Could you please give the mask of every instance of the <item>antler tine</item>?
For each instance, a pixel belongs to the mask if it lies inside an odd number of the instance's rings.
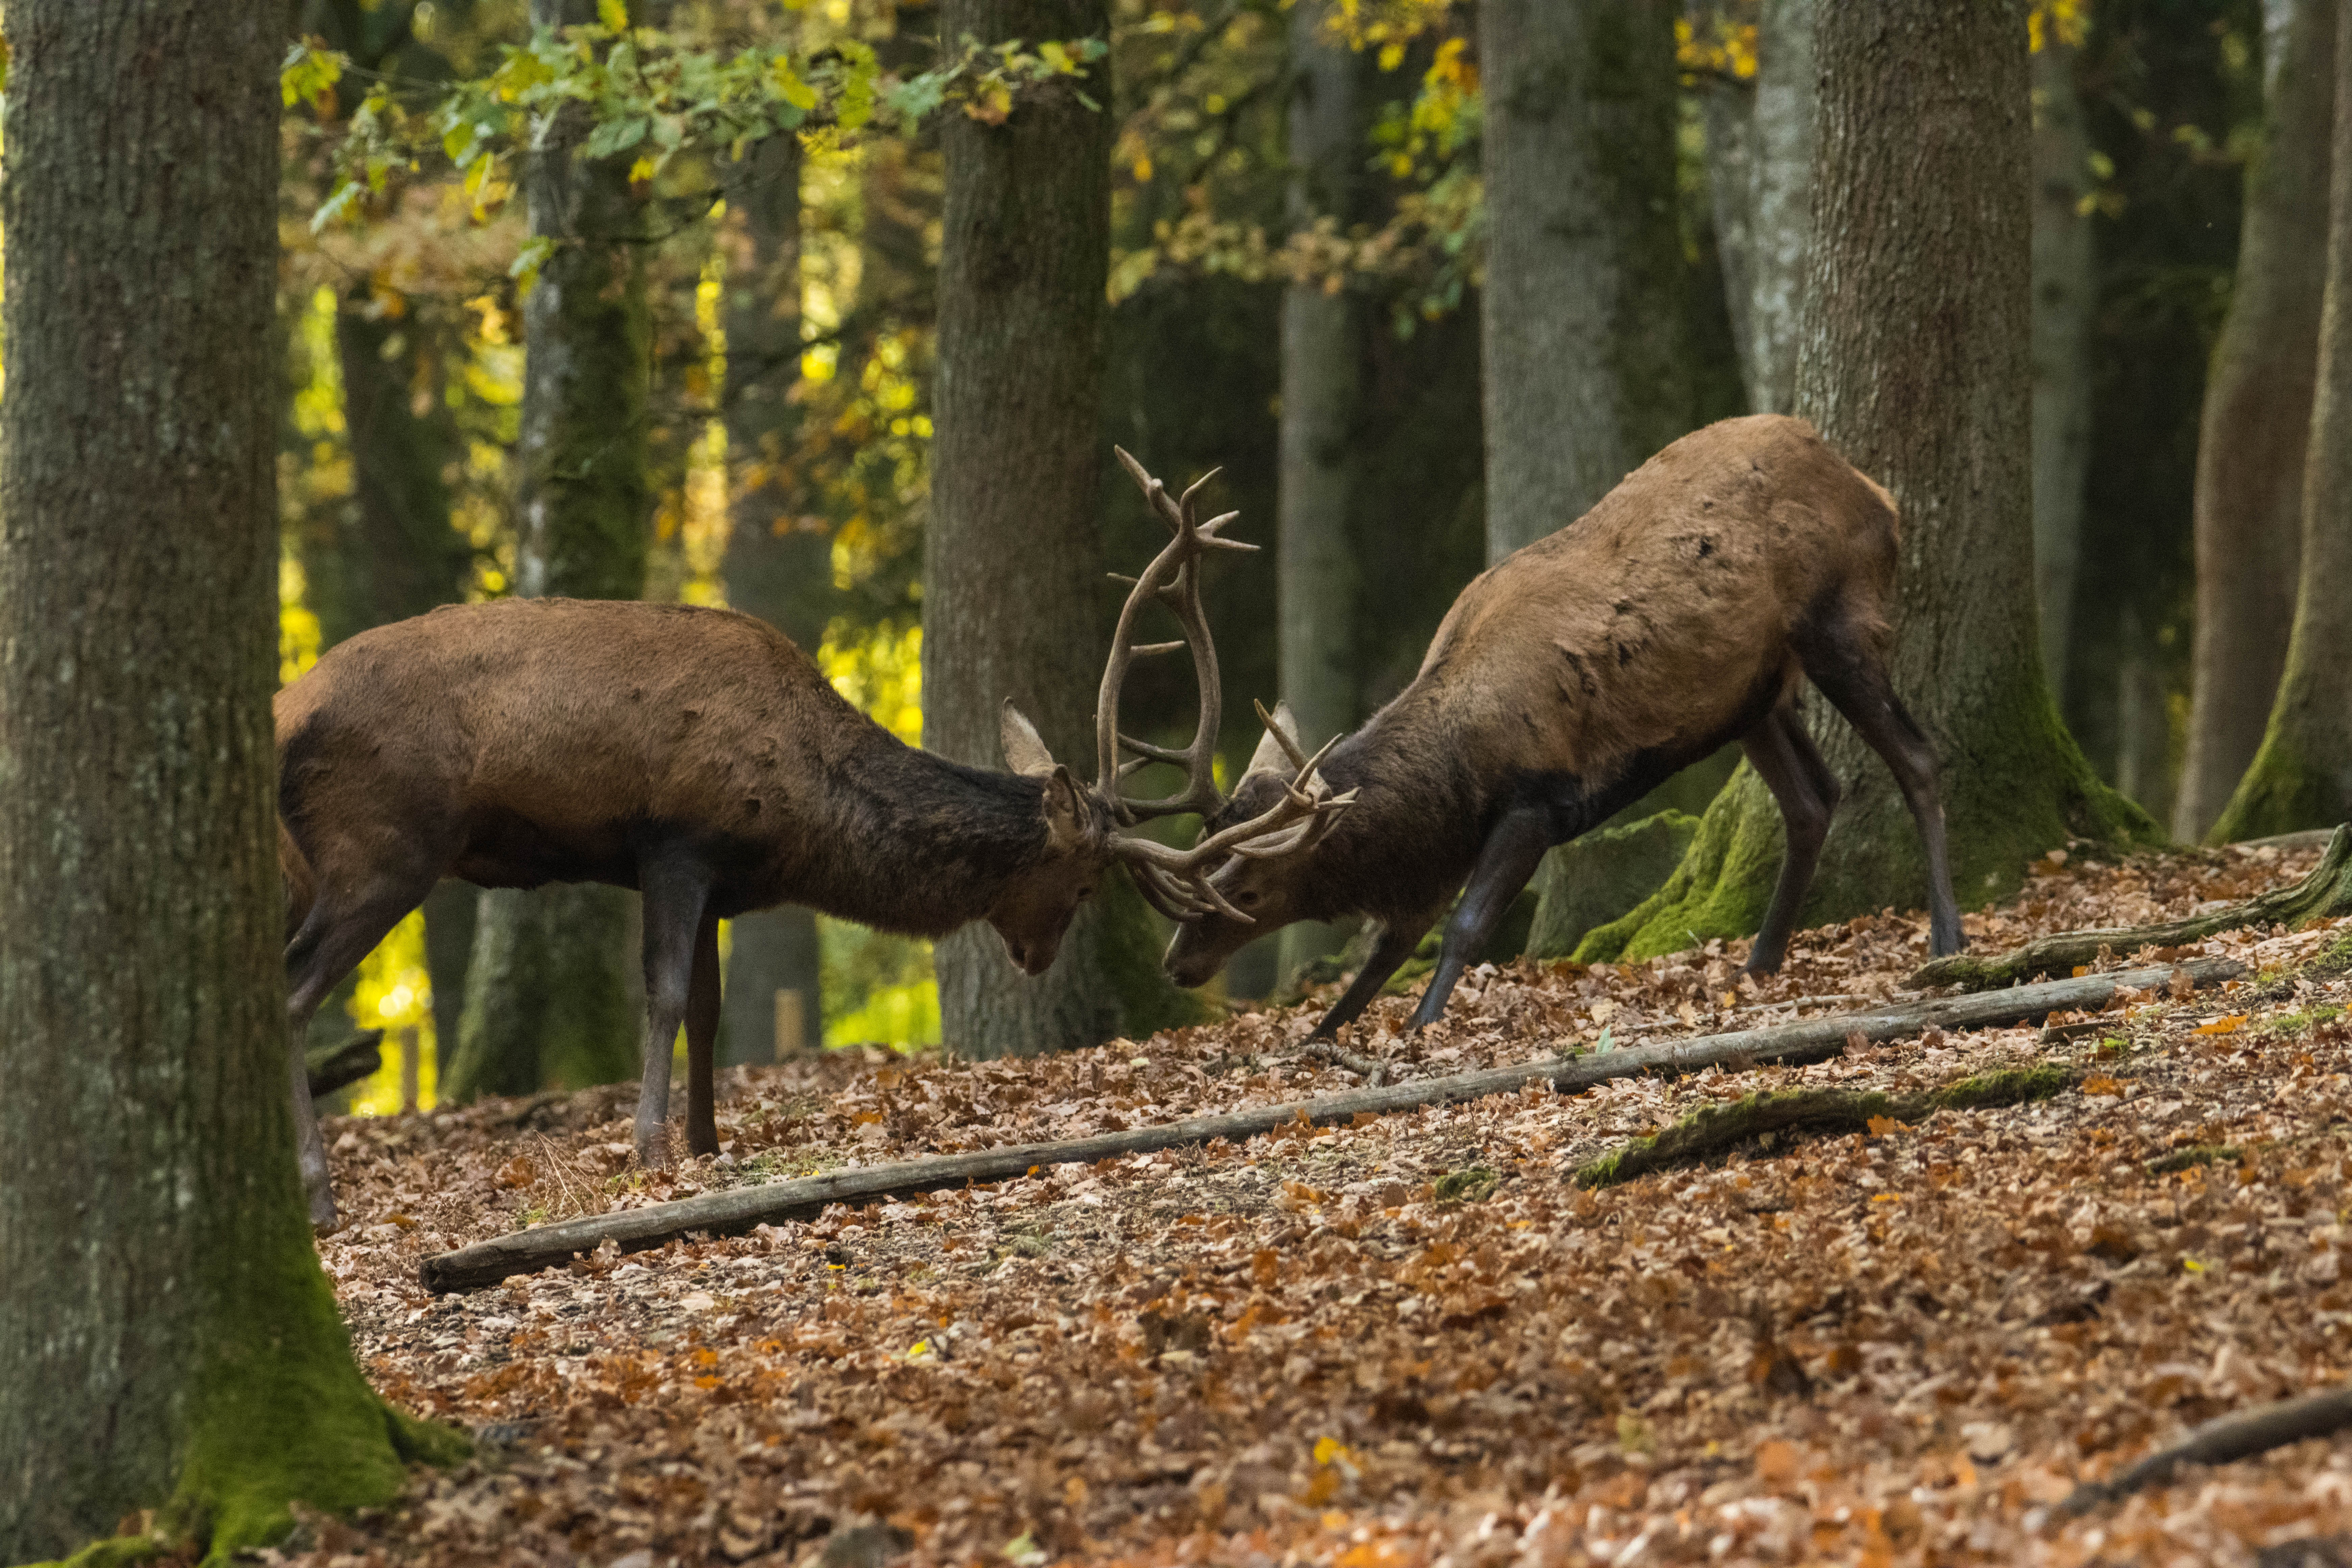
[[[1204,527],[1195,521],[1193,499],[1218,469],[1200,478],[1177,500],[1124,448],[1114,447],[1117,458],[1155,510],[1170,526],[1174,536],[1134,583],[1120,614],[1097,700],[1097,793],[1109,802],[1122,824],[1185,811],[1212,816],[1224,802],[1213,781],[1213,750],[1221,721],[1221,691],[1216,658],[1200,598],[1199,561],[1210,547],[1233,547],[1237,542],[1221,540],[1208,530],[1230,521],[1231,513]],[[1171,651],[1179,645],[1191,647],[1199,693],[1199,718],[1192,742],[1179,752],[1142,745],[1118,734],[1118,702],[1131,658],[1147,651]],[[1157,800],[1129,800],[1118,789],[1126,772],[1119,756],[1122,743],[1149,756],[1186,766],[1188,783],[1179,794]],[[1142,607],[1157,599],[1175,614],[1184,633],[1181,643],[1138,646],[1133,633]]]
[[[1280,726],[1260,699],[1253,699],[1255,712],[1267,733],[1273,737],[1294,768],[1303,771],[1308,767],[1307,760],[1292,739]]]

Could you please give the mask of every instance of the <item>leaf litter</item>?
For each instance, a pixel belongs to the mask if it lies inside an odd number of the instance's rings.
[[[1128,1563],[1466,1565],[1696,1563],[2290,1563],[2312,1549],[2352,1555],[2352,1437],[2310,1441],[2060,1521],[2057,1501],[2219,1414],[2340,1382],[2352,1357],[2352,1273],[2343,1268],[2352,1171],[2352,1001],[2347,921],[2300,931],[2233,931],[2199,946],[2251,966],[2226,992],[2127,995],[2104,1015],[1854,1047],[1832,1061],[1519,1095],[1077,1167],[624,1256],[615,1248],[468,1296],[432,1297],[416,1281],[422,1258],[525,1226],[753,1181],[1136,1126],[1354,1086],[1354,1073],[1298,1056],[1316,1004],[1046,1058],[967,1065],[867,1048],[723,1076],[719,1156],[647,1173],[628,1164],[629,1085],[331,1126],[338,1194],[352,1223],[320,1244],[364,1369],[391,1399],[478,1434],[478,1458],[350,1521],[311,1516],[271,1560],[309,1564]],[[1404,1036],[1410,998],[1383,998],[1346,1039],[1400,1079],[1852,1009],[1892,996],[1926,952],[1925,921],[1889,913],[1803,933],[1781,975],[1744,980],[1738,942],[1634,965],[1481,965],[1432,1030]],[[1844,1087],[1905,1094],[2048,1060],[2081,1069],[2081,1089],[2049,1100],[1742,1148],[1718,1162],[1585,1192],[1570,1180],[1580,1165],[1704,1107],[1776,1089]],[[2317,854],[2183,851],[2107,866],[2046,858],[2011,904],[1967,921],[1980,949],[2062,930],[2169,919],[2301,876]]]

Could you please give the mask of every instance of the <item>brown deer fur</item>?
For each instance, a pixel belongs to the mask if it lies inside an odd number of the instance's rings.
[[[1242,943],[1294,921],[1367,914],[1384,927],[1374,955],[1317,1031],[1326,1037],[1361,1011],[1466,879],[1414,1026],[1437,1017],[1461,970],[1549,847],[1594,826],[1684,767],[1737,739],[1776,795],[1788,827],[1788,854],[1748,967],[1777,969],[1839,793],[1792,707],[1807,675],[1893,768],[1927,846],[1935,952],[1960,947],[1930,748],[1895,698],[1885,672],[1896,566],[1897,514],[1892,498],[1794,418],[1763,415],[1717,423],[1671,444],[1573,523],[1499,562],[1464,590],[1441,626],[1412,683],[1323,762],[1322,781],[1358,798],[1312,850],[1279,859],[1233,858],[1211,881],[1252,923],[1213,913],[1180,930],[1166,963],[1180,984],[1203,984]],[[1281,790],[1281,749],[1269,739],[1208,831],[1266,807]]]
[[[904,744],[843,700],[798,647],[764,623],[727,610],[551,598],[451,606],[351,637],[278,696],[275,706],[296,1099],[314,1220],[333,1221],[323,1159],[298,1045],[323,996],[445,876],[498,888],[590,880],[643,890],[649,1032],[636,1129],[639,1157],[662,1162],[671,1047],[682,1021],[689,1037],[688,1147],[716,1152],[710,1061],[717,1022],[717,921],[789,900],[887,931],[937,937],[977,918],[995,925],[1015,963],[1034,974],[1050,965],[1070,917],[1112,858],[1112,808],[1059,768],[1022,775],[970,768]]]

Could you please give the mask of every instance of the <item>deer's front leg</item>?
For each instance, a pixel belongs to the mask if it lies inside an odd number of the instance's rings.
[[[709,886],[700,869],[683,859],[650,858],[641,866],[646,1024],[643,1043],[641,1091],[634,1128],[635,1151],[641,1165],[651,1169],[668,1165],[671,1155],[667,1122],[672,1060],[680,1027],[690,1006],[697,940]]]
[[[1443,1012],[1450,994],[1471,958],[1487,942],[1507,909],[1529,879],[1553,842],[1551,812],[1529,805],[1507,812],[1490,833],[1446,928],[1439,964],[1410,1024],[1416,1030],[1435,1020]]]

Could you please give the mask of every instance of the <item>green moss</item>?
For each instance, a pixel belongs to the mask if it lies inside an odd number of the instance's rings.
[[[2147,1163],[2147,1170],[2152,1174],[2167,1174],[2210,1164],[2239,1162],[2243,1152],[2237,1145],[2195,1145]]]
[[[1450,1204],[1482,1201],[1493,1194],[1500,1181],[1496,1172],[1484,1167],[1471,1167],[1446,1173],[1433,1184],[1433,1195],[1440,1204]]]
[[[2048,1098],[2072,1085],[2074,1076],[2063,1068],[2045,1065],[1979,1075],[1924,1093],[1902,1096],[1837,1089],[1790,1089],[1750,1095],[1731,1103],[1707,1106],[1654,1135],[1634,1141],[1581,1167],[1572,1178],[1580,1187],[1605,1186],[1673,1166],[1704,1162],[1756,1138],[1864,1132],[1874,1119],[1915,1123],[1943,1110],[1993,1108]]]
[[[2352,800],[2340,782],[2305,755],[2284,722],[2284,703],[2273,712],[2262,746],[2206,838],[2215,845],[2334,826],[2352,819]]]
[[[1779,810],[1753,770],[1743,762],[1703,817],[1684,855],[1656,890],[1624,914],[1587,932],[1571,955],[1580,963],[1636,960],[1702,944],[1712,938],[1748,935],[1759,926],[1784,844]]]
[[[1670,809],[1624,826],[1587,834],[1549,852],[1534,882],[1539,897],[1525,945],[1528,957],[1559,958],[1573,955],[1589,932],[1623,917],[1662,887],[1677,868],[1701,828],[1700,817]]]

